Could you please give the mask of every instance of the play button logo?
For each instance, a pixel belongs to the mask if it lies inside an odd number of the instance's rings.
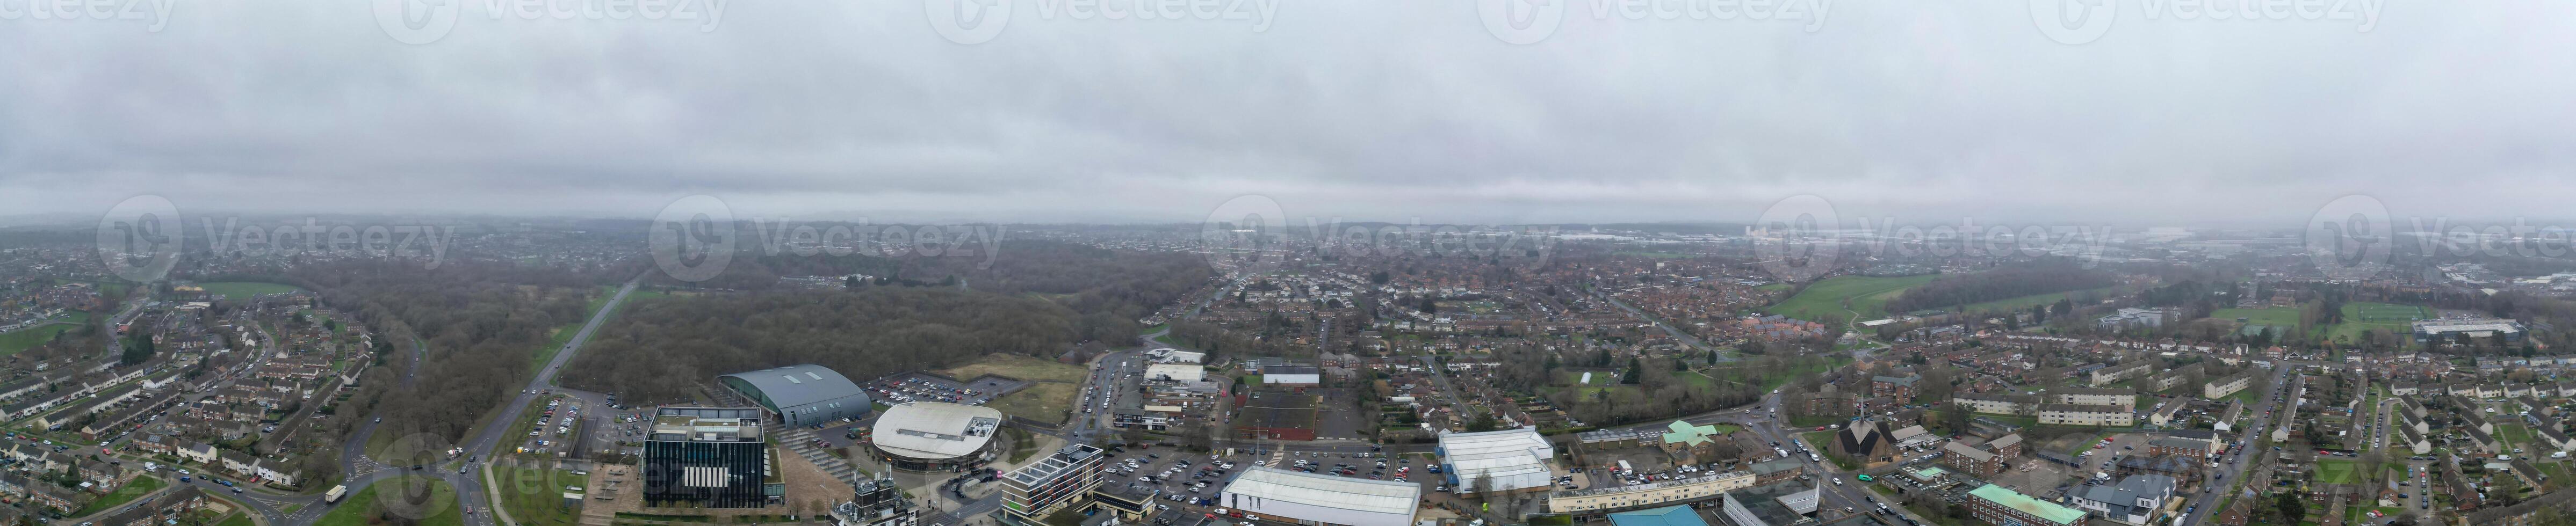
[[[987,42],[997,37],[1008,24],[1012,15],[1012,0],[924,0],[925,15],[934,31],[942,37],[955,43],[972,45]]]
[[[1541,41],[1552,35],[1563,22],[1567,0],[1476,0],[1478,14],[1487,30],[1498,39],[1510,44],[1527,45]]]

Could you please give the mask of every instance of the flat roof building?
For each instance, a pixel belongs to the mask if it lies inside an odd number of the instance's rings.
[[[647,507],[753,508],[784,502],[784,481],[779,472],[774,453],[763,440],[761,408],[662,407],[657,410],[645,444],[642,462],[643,498]]]
[[[1527,489],[1545,489],[1553,487],[1553,472],[1547,463],[1555,456],[1555,448],[1533,428],[1471,433],[1445,433],[1438,436],[1438,451],[1445,468],[1443,473],[1450,485],[1462,494],[1485,489],[1471,487],[1478,479],[1489,478],[1495,486],[1492,491],[1505,492]]]
[[[2001,526],[2082,526],[2086,521],[2087,512],[2031,497],[1994,484],[1988,484],[1969,492],[1967,501],[1973,517]]]
[[[1316,474],[1253,466],[1221,491],[1217,506],[1233,508],[1297,523],[1348,526],[1412,526],[1421,500],[1422,487],[1417,483],[1381,481]]]
[[[1106,455],[1103,449],[1084,444],[1073,444],[1001,477],[1004,495],[1000,511],[1002,519],[1006,524],[1031,525],[1043,524],[1046,517],[1061,508],[1082,503],[1089,492],[1100,483]]]

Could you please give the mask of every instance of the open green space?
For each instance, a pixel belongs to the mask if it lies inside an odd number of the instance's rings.
[[[986,405],[1009,415],[1050,423],[1064,421],[1079,390],[1078,384],[1086,379],[1087,373],[1083,367],[1016,354],[991,354],[973,363],[938,372],[964,382],[988,373],[1033,382],[1029,387],[993,400]]]
[[[1856,316],[1862,319],[1873,319],[1885,316],[1884,304],[1908,288],[1932,281],[1938,275],[1926,275],[1895,277],[1876,277],[1848,275],[1824,279],[1808,286],[1797,294],[1768,308],[1769,313],[1838,326],[1845,324]]]
[[[2397,334],[2406,334],[2412,330],[2411,322],[2430,317],[2426,308],[2418,306],[2368,302],[2352,302],[2342,306],[2343,323],[2328,326],[2320,331],[2322,339],[2360,342],[2366,330],[2377,329]]]
[[[518,524],[536,526],[571,526],[580,520],[578,507],[564,507],[562,494],[570,487],[587,486],[587,477],[576,475],[570,470],[542,468],[525,466],[504,466],[496,464],[490,468],[501,495],[501,505]]]
[[[303,290],[295,286],[283,284],[260,282],[212,282],[196,284],[210,295],[226,299],[248,299],[256,295],[289,293]]]
[[[2209,317],[2227,320],[2241,320],[2245,323],[2287,328],[2297,327],[2300,316],[2299,309],[2294,307],[2269,307],[2267,308],[2227,308],[2214,310]]]
[[[254,521],[245,513],[236,512],[229,515],[222,521],[214,526],[256,526]]]
[[[85,312],[73,311],[69,315],[59,318],[57,322],[0,334],[0,358],[15,354],[50,341],[59,334],[78,328],[89,320],[89,314]]]
[[[2321,483],[2336,484],[2350,484],[2357,483],[2362,477],[2365,466],[2358,461],[2344,460],[2328,460],[2320,459],[2315,462],[2317,467],[2316,480]]]
[[[158,490],[167,484],[156,476],[138,476],[126,485],[70,514],[71,517],[81,517],[96,513],[113,510],[129,502]]]
[[[388,513],[414,519],[414,526],[461,526],[463,517],[453,490],[446,481],[428,476],[408,475],[379,481],[350,496],[315,522],[314,526],[367,526],[381,523],[380,517]]]
[[[1059,382],[1078,383],[1086,379],[1087,373],[1083,367],[1022,355],[1005,353],[987,355],[969,364],[951,368],[938,372],[961,381],[970,380],[981,375],[990,374],[1014,378],[1032,382]]]

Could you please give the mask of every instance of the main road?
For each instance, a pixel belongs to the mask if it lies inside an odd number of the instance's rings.
[[[341,468],[347,476],[348,493],[355,494],[376,483],[398,477],[404,471],[425,471],[455,488],[459,503],[477,511],[464,517],[464,524],[475,526],[496,525],[483,478],[477,475],[480,462],[466,462],[454,471],[439,468],[437,461],[414,466],[388,465],[366,457],[364,450],[380,419],[372,417],[352,433],[344,445]],[[501,440],[531,402],[548,389],[602,404],[603,396],[593,393],[565,390],[553,385],[556,375],[638,285],[643,274],[623,284],[532,379],[524,389],[501,407],[501,414],[487,421],[481,432],[461,446],[469,460],[477,460]],[[312,505],[319,502],[319,496],[276,496],[261,494],[254,497],[252,507],[262,512],[270,525],[302,526],[314,523],[328,507]],[[291,516],[280,516],[271,510],[297,503],[305,507]],[[413,371],[419,367],[419,357],[427,351],[415,340]],[[416,372],[404,375],[402,392],[412,390]],[[445,460],[445,451],[421,451],[420,455]],[[593,418],[606,418],[609,411],[593,411]],[[423,510],[430,515],[445,510]],[[197,484],[210,485],[200,478]],[[218,486],[209,491],[224,491]]]

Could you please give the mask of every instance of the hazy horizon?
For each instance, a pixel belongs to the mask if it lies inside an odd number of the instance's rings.
[[[686,195],[717,196],[742,216],[925,222],[1196,223],[1241,195],[1265,196],[1293,219],[1450,223],[1754,222],[1783,199],[1816,195],[1844,220],[2295,228],[2339,197],[2368,195],[2396,218],[2546,222],[2576,190],[2572,62],[2553,56],[2576,40],[2550,23],[2576,14],[2576,5],[2331,2],[2315,10],[2254,3],[2253,21],[2156,2],[2114,2],[2108,23],[2050,27],[2052,2],[1929,5],[1802,1],[1765,19],[1714,20],[1715,0],[1287,4],[1225,1],[1168,21],[1081,11],[1094,4],[991,0],[981,27],[960,30],[951,0],[843,5],[678,2],[672,14],[615,18],[625,4],[597,1],[422,3],[398,0],[311,6],[128,0],[110,12],[37,17],[29,0],[0,0],[0,72],[0,192],[0,222],[82,221],[137,195],[166,196],[182,213],[356,213],[647,218]]]

